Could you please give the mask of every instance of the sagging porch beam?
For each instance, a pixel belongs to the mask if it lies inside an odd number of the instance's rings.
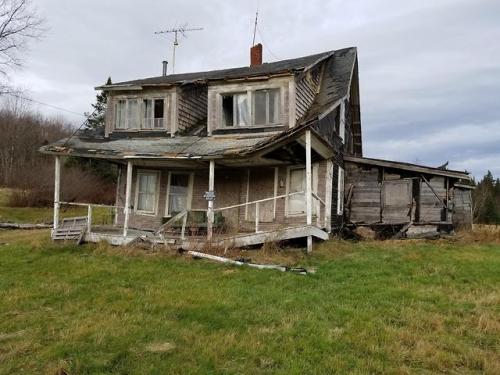
[[[124,216],[123,233],[123,237],[127,237],[130,214],[131,200],[132,177],[133,169],[133,165],[131,160],[128,160],[127,163],[126,186],[125,199]]]
[[[312,176],[311,153],[311,131],[307,130],[305,133],[305,141],[306,163],[306,222],[309,227],[312,223]],[[309,254],[312,250],[312,236],[308,235],[307,238],[307,251]]]
[[[57,230],[59,223],[60,200],[60,188],[61,166],[61,157],[57,155],[55,158],[54,182],[54,201],[53,224],[53,230]]]

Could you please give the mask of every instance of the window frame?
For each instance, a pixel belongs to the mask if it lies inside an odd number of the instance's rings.
[[[144,169],[139,169],[136,174],[135,194],[134,201],[134,213],[143,215],[156,216],[158,211],[158,208],[160,188],[161,171]],[[152,211],[142,210],[138,209],[139,191],[140,181],[140,177],[144,175],[156,175],[156,180],[154,198],[154,206]]]
[[[218,98],[217,101],[217,116],[222,129],[239,129],[252,128],[267,127],[280,126],[284,124],[284,86],[277,84],[272,85],[249,87],[246,88],[238,87],[226,90],[222,90],[216,94]],[[262,124],[255,124],[255,108],[254,104],[256,91],[262,91],[264,90],[270,91],[273,90],[277,90],[278,94],[278,115],[277,113],[278,120],[276,123]],[[247,107],[250,118],[250,125],[236,125],[235,117],[236,115],[236,101],[233,99],[233,125],[231,126],[226,125],[224,117],[223,98],[225,96],[233,96],[246,93],[247,97]],[[266,117],[269,115],[266,112]]]
[[[165,94],[132,95],[118,95],[113,97],[113,117],[111,129],[112,132],[142,132],[146,131],[159,132],[172,132],[171,113],[172,94],[170,92]],[[163,119],[161,128],[154,128],[154,104],[155,100],[163,100]],[[136,127],[130,127],[130,118],[128,115],[129,103],[134,100],[138,100],[138,114],[139,122]],[[144,111],[145,109],[144,101],[147,100],[152,100],[153,122],[153,128],[148,128],[144,127],[145,123]],[[117,127],[118,113],[117,109],[119,101],[125,101],[124,112],[124,127]]]
[[[188,188],[186,200],[186,209],[191,209],[192,203],[193,192],[194,180],[194,172],[188,171],[169,171],[168,174],[167,188],[165,194],[165,206],[164,217],[168,218],[173,216],[169,212],[169,202],[170,194],[171,180],[172,174],[177,174],[188,175],[189,179],[188,180]]]

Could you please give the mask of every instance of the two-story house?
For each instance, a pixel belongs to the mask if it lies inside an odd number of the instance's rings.
[[[282,239],[307,238],[307,249],[311,251],[313,238],[327,239],[330,233],[344,223],[344,157],[363,169],[362,147],[357,54],[356,48],[347,48],[299,58],[262,64],[262,47],[259,43],[251,49],[251,65],[246,67],[203,72],[166,75],[156,77],[123,82],[96,87],[107,92],[108,102],[104,131],[82,132],[68,139],[43,147],[42,152],[56,156],[56,180],[53,238],[71,234],[59,220],[60,198],[59,194],[60,158],[64,156],[105,159],[118,164],[120,173],[117,184],[115,224],[113,228],[94,228],[91,224],[91,205],[85,222],[87,241],[107,239],[114,243],[126,243],[141,235],[148,235],[175,246],[189,248],[209,243],[226,247],[251,245]]]

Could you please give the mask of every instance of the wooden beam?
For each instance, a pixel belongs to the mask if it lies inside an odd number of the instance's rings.
[[[214,203],[212,199],[208,200],[207,219],[207,240],[211,242],[213,235],[214,214],[213,205]],[[214,192],[214,187],[215,175],[214,177],[215,169],[215,161],[210,159],[209,168],[209,184],[208,189],[210,192]]]
[[[305,141],[306,145],[305,149],[306,153],[306,222],[309,227],[312,223],[312,177],[311,154],[311,131],[307,130],[305,133]],[[309,235],[307,238],[307,252],[312,252],[312,236]]]
[[[128,160],[127,163],[126,187],[125,201],[124,214],[123,237],[127,237],[130,213],[131,199],[132,176],[133,170],[133,165],[131,160]]]
[[[61,161],[60,156],[55,156],[55,168],[54,191],[54,202],[53,225],[53,229],[55,230],[58,228],[59,222],[60,198],[60,181],[61,165]]]

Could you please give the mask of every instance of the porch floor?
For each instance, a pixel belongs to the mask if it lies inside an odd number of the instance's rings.
[[[126,245],[138,237],[145,238],[157,243],[173,248],[188,250],[201,250],[208,247],[235,248],[263,244],[267,242],[272,242],[312,236],[322,240],[326,240],[330,237],[327,232],[314,225],[299,225],[283,228],[264,231],[229,234],[214,234],[212,241],[208,242],[206,235],[201,236],[187,236],[183,239],[179,236],[174,235],[158,236],[151,232],[138,230],[129,229],[127,237],[123,237],[123,229],[116,227],[105,226],[93,227],[91,232],[85,234],[84,241],[89,242],[93,242],[106,241],[113,245]]]

